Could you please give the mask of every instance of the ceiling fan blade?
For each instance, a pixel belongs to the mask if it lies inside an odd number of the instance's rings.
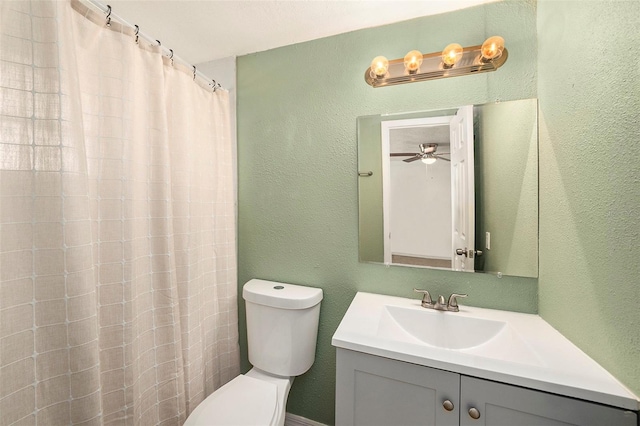
[[[390,156],[393,157],[411,157],[416,155],[420,155],[421,154],[411,153],[390,153]]]
[[[438,159],[441,160],[447,161],[450,162],[451,160],[444,157],[440,155],[434,154],[433,156]]]
[[[407,163],[415,161],[422,159],[422,154],[417,154],[410,158],[403,160],[403,162],[407,162]]]

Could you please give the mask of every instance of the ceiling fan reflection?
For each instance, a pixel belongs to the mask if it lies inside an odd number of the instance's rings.
[[[447,155],[450,153],[436,153],[439,144],[419,144],[420,152],[418,153],[390,153],[390,157],[410,157],[403,160],[403,161],[408,163],[420,160],[427,164],[432,164],[438,159],[446,161],[451,161],[442,155]]]

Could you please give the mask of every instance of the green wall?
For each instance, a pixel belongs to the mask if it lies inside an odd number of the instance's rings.
[[[539,57],[538,92],[540,110],[540,236],[539,312],[542,317],[640,396],[640,263],[637,257],[640,231],[640,78],[640,1],[539,1],[538,6]]]
[[[447,108],[465,104],[481,104],[498,99],[505,100],[536,97],[536,10],[533,2],[501,2],[464,10],[331,37],[240,57],[237,64],[239,193],[239,285],[254,277],[320,287],[324,290],[316,362],[310,371],[295,380],[288,402],[288,411],[327,424],[334,422],[335,352],[330,339],[356,291],[364,291],[413,297],[412,287],[431,289],[433,293],[447,295],[453,291],[469,293],[464,302],[470,305],[526,312],[537,312],[537,280],[529,278],[498,277],[487,274],[474,274],[358,263],[357,157],[356,118],[365,115]],[[414,47],[426,52],[438,51],[452,41],[467,46],[474,45],[495,34],[501,34],[507,42],[510,58],[498,72],[374,89],[365,83],[363,75],[372,58],[380,54],[398,59]],[[240,322],[243,368],[247,370],[244,304],[240,301]]]

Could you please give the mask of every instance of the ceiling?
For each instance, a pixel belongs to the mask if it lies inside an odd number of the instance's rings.
[[[114,14],[131,24],[138,24],[142,32],[159,40],[187,62],[197,64],[231,56],[238,56],[351,31],[469,7],[496,0],[223,0],[99,0],[111,5]]]
[[[448,125],[439,125],[435,126],[427,126],[391,129],[390,142],[390,153],[416,153],[420,152],[419,144],[429,144],[434,143],[439,145],[438,151],[443,152],[449,152],[450,136],[450,129]]]

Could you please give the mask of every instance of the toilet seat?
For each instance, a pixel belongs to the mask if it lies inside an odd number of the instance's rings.
[[[183,426],[242,426],[271,425],[275,422],[276,413],[278,409],[277,388],[275,384],[243,375],[240,375],[217,390],[198,405],[189,416]]]

